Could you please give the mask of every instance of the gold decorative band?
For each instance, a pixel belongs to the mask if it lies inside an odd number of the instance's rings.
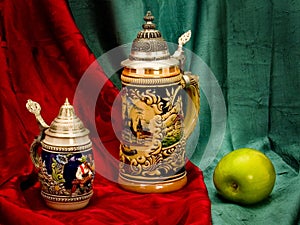
[[[92,194],[93,196],[93,191],[90,191],[89,193],[79,196],[73,197],[65,196],[61,196],[49,194],[43,191],[41,191],[41,193],[42,197],[50,201],[59,202],[76,202],[83,201],[87,199],[91,198]]]
[[[137,176],[126,174],[120,172],[119,176],[124,180],[130,181],[131,182],[135,182],[139,183],[139,182],[155,184],[153,183],[162,183],[166,182],[173,181],[180,179],[185,176],[186,176],[186,171],[183,171],[182,173],[176,174],[172,176],[158,177],[153,177]]]
[[[177,75],[180,74],[180,70],[178,66],[170,66],[172,67],[167,67],[158,69],[148,68],[132,68],[124,67],[123,71],[122,72],[123,75],[126,76],[138,78],[142,76],[149,77],[158,76],[161,78],[172,77]]]
[[[82,152],[92,150],[92,142],[89,143],[85,145],[79,146],[70,146],[72,147],[66,146],[56,146],[48,145],[43,142],[41,142],[43,149],[44,150],[48,152],[55,152],[53,153],[62,152]]]
[[[134,78],[126,76],[125,77],[122,73],[121,77],[122,83],[127,86],[132,85],[143,85],[141,86],[162,85],[171,84],[173,85],[180,82],[182,78],[182,75],[180,74],[176,76],[172,77],[164,78],[154,78],[156,77],[150,78]]]

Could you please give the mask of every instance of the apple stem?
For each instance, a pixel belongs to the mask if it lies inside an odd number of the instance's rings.
[[[233,185],[231,185],[233,189],[237,190],[238,188],[238,184],[234,183],[231,184]]]

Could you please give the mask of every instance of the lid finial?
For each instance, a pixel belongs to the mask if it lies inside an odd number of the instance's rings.
[[[151,22],[154,20],[154,16],[152,15],[151,11],[148,11],[146,15],[144,16],[144,20],[146,23],[142,25],[143,29],[155,29],[156,27],[156,25]]]
[[[68,98],[66,98],[64,105],[70,105]]]

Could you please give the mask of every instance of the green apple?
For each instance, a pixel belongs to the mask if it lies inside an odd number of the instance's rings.
[[[273,164],[267,156],[258,150],[247,148],[242,148],[233,151],[223,157],[218,163],[214,171],[213,180],[215,186],[219,194],[228,200],[245,205],[257,203],[269,196],[273,189],[275,183],[276,175]]]

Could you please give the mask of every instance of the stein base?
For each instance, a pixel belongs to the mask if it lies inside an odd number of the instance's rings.
[[[64,211],[69,211],[78,210],[83,208],[87,206],[93,194],[93,191],[90,191],[90,192],[80,196],[70,197],[53,195],[42,191],[41,194],[47,206],[53,209]]]
[[[81,209],[87,206],[89,202],[89,199],[84,200],[79,202],[56,202],[45,199],[45,202],[47,206],[53,209],[59,210],[62,211],[72,211]]]
[[[143,193],[164,193],[176,191],[182,188],[186,185],[187,181],[187,178],[185,174],[184,176],[179,179],[166,181],[152,183],[146,182],[141,182],[125,179],[119,176],[118,182],[121,187],[126,190],[134,192]]]

